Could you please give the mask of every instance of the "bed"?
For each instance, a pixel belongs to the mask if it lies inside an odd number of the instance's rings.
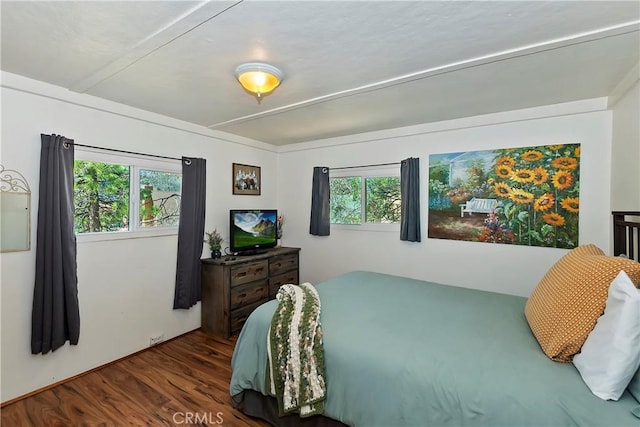
[[[316,285],[322,304],[322,319],[324,358],[326,373],[326,397],[323,415],[303,419],[294,414],[279,418],[275,399],[269,396],[265,382],[267,359],[267,334],[278,301],[273,300],[257,308],[248,319],[237,341],[232,360],[232,375],[230,391],[234,404],[249,415],[260,417],[275,425],[426,426],[557,426],[561,425],[598,426],[639,426],[640,402],[626,389],[618,401],[605,401],[589,391],[573,363],[558,363],[543,352],[524,315],[527,298],[458,287],[365,271],[353,271]],[[627,218],[623,227],[637,227],[637,222]],[[629,240],[634,238],[632,233],[618,233]],[[625,243],[627,248],[637,246],[637,240]]]

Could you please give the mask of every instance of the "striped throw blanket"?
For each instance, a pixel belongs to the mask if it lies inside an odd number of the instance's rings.
[[[299,413],[301,417],[305,417],[323,413],[326,390],[325,383],[324,357],[320,319],[321,304],[317,291],[311,283],[304,283],[300,286],[288,284],[281,286],[277,294],[278,306],[272,320],[267,339],[267,346],[269,357],[266,373],[266,383],[271,394],[277,398],[280,416],[291,413]]]

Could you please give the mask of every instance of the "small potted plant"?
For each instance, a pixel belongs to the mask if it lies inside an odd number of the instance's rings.
[[[224,240],[220,233],[215,229],[211,232],[206,232],[206,240],[204,240],[208,243],[211,253],[211,257],[215,259],[221,257],[221,246]]]

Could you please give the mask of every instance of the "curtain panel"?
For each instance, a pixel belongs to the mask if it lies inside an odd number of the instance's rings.
[[[401,227],[400,239],[406,241],[417,242],[421,242],[420,217],[420,187],[419,158],[408,158],[401,162]]]
[[[66,341],[75,346],[79,340],[80,325],[76,262],[77,250],[74,229],[74,152],[73,141],[62,136],[41,134],[41,145],[38,210],[36,252],[36,266],[32,315],[31,350],[33,354],[45,354],[62,346]]]
[[[310,224],[310,234],[318,236],[328,236],[330,233],[330,195],[329,172],[329,168],[325,167],[314,167],[313,173],[311,213]]]
[[[190,158],[182,157],[182,189],[178,238],[177,262],[174,299],[173,309],[188,309],[201,300],[201,257],[203,248],[206,198],[206,160],[201,158]]]

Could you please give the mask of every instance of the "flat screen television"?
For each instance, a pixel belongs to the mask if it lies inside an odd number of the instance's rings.
[[[242,210],[238,209],[236,210],[230,210],[230,249],[232,253],[244,254],[260,252],[266,249],[275,247],[277,244],[277,236],[276,232],[277,222],[277,209],[256,209],[252,210],[248,209]]]

